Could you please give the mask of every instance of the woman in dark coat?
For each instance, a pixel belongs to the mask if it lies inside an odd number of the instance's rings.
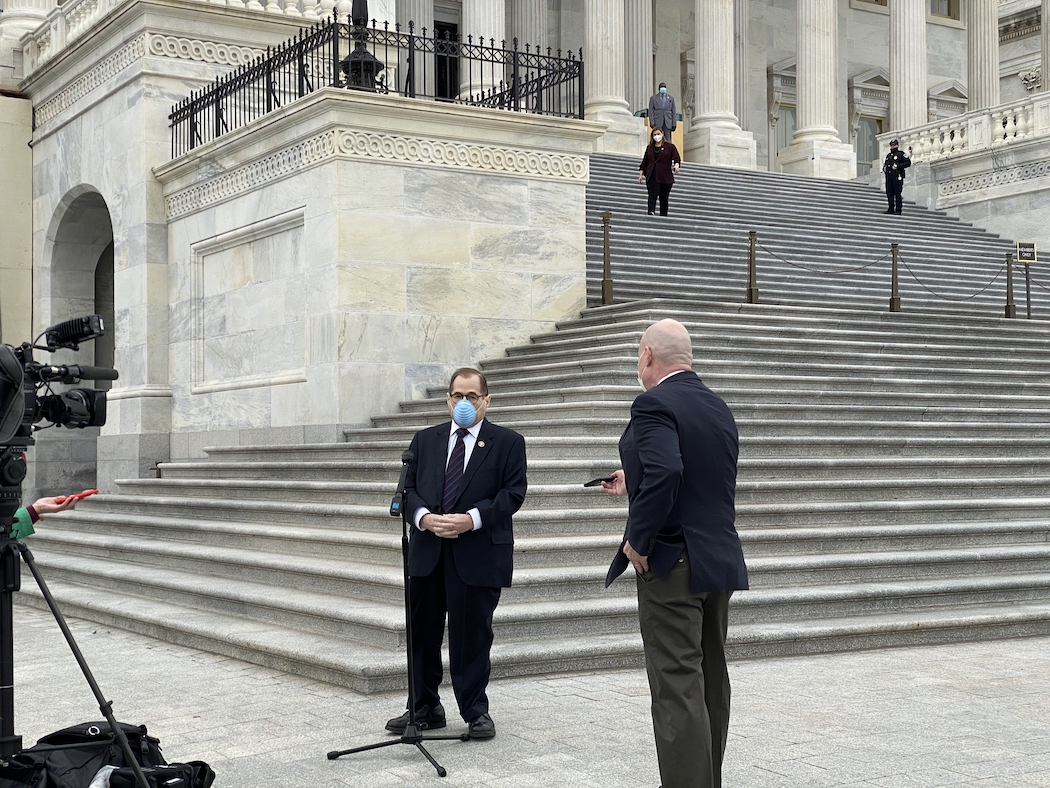
[[[660,127],[651,130],[651,142],[646,150],[639,169],[638,183],[646,183],[648,191],[648,215],[655,215],[657,196],[660,202],[660,214],[665,217],[668,213],[668,196],[674,181],[674,176],[679,170],[681,162],[680,154],[674,144],[664,138],[664,132]]]

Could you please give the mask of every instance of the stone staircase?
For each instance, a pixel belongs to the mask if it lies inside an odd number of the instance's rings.
[[[698,373],[735,411],[741,435],[738,519],[753,589],[733,597],[729,648],[736,658],[1050,633],[1050,356],[1045,322],[1002,319],[995,299],[945,309],[930,300],[891,315],[874,285],[858,277],[849,302],[881,308],[830,309],[819,278],[783,291],[780,304],[742,305],[743,279],[730,287],[717,277],[736,262],[682,251],[707,248],[684,229],[702,230],[700,219],[646,217],[643,204],[617,211],[617,227],[662,221],[678,231],[684,299],[645,299],[591,310],[483,365],[493,393],[492,418],[527,435],[530,490],[516,521],[516,581],[497,609],[494,673],[507,676],[641,664],[631,579],[623,578],[605,591],[602,578],[623,532],[624,503],[580,485],[617,467],[616,444],[638,390],[635,353],[642,330],[667,315],[685,322],[694,338]],[[447,419],[440,388],[336,444],[213,448],[204,461],[161,463],[160,478],[121,481],[119,495],[99,495],[47,521],[31,544],[65,612],[369,692],[404,687],[400,523],[386,514],[403,452],[416,429]],[[655,259],[619,290],[623,297],[664,294],[652,273],[668,267]],[[975,282],[995,275],[994,254],[958,263]],[[907,213],[913,236],[928,225],[972,232],[959,224]],[[631,163],[595,156],[595,182],[618,167],[629,174]],[[689,195],[675,187],[673,209],[684,206]],[[934,281],[938,288],[965,279],[962,273]],[[27,583],[22,601],[42,604]],[[778,184],[777,176],[753,175],[755,182]],[[993,252],[1006,242],[983,237]]]
[[[890,244],[899,243],[901,300],[903,311],[928,308],[978,310],[994,316],[1005,314],[1005,272],[985,291],[978,294],[1001,270],[1014,243],[942,214],[906,203],[902,216],[885,215],[885,195],[865,184],[684,164],[671,192],[669,217],[646,216],[646,189],[637,183],[638,159],[594,154],[588,191],[588,302],[592,306],[600,303],[602,268],[602,224],[598,213],[611,210],[610,255],[616,302],[655,297],[742,301],[747,284],[748,231],[756,230],[759,244],[756,263],[760,301],[768,303],[886,309],[890,294]],[[1032,288],[1034,317],[1050,318],[1050,275]],[[1018,315],[1025,311],[1024,267],[1016,267],[1014,277]]]

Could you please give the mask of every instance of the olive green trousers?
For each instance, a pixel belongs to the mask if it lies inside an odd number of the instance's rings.
[[[730,685],[724,651],[726,637],[730,592],[689,593],[690,574],[688,556],[684,552],[666,580],[659,580],[649,572],[637,578],[639,618],[652,701],[652,714],[662,788],[720,788],[722,762],[727,739],[730,713]]]

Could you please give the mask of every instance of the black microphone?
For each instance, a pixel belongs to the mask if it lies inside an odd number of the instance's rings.
[[[41,365],[38,369],[38,374],[41,381],[57,380],[63,383],[75,383],[82,379],[97,380],[116,380],[120,377],[117,369],[80,365]]]
[[[119,373],[116,369],[82,365],[69,365],[69,374],[75,377],[91,380],[108,380],[113,381],[119,379]]]
[[[402,516],[403,511],[404,495],[406,479],[409,465],[415,457],[411,451],[406,450],[402,455],[401,459],[403,464],[396,492],[392,500],[389,512],[390,516],[395,517]]]

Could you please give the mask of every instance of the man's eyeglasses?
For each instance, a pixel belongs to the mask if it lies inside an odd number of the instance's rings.
[[[484,399],[485,395],[469,394],[454,393],[449,395],[449,396],[453,402],[457,403],[465,399],[475,406]]]

